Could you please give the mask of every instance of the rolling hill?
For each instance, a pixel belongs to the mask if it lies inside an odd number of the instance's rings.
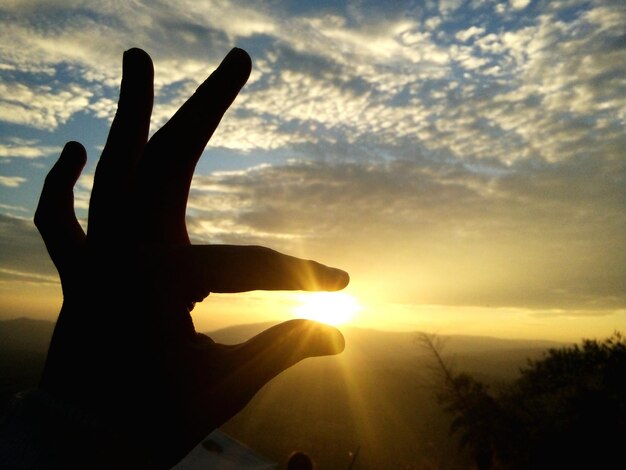
[[[359,453],[353,469],[409,468],[463,468],[465,456],[458,451],[448,432],[448,420],[436,403],[430,383],[432,357],[417,344],[416,333],[387,332],[345,327],[346,349],[340,356],[308,359],[286,371],[265,387],[243,411],[224,426],[223,430],[268,457],[284,464],[292,450],[303,450],[312,455],[319,469],[347,469],[355,451]],[[513,378],[528,358],[538,358],[547,348],[562,345],[554,342],[515,340],[466,336],[445,336],[445,355],[454,359],[456,370],[464,370],[495,386]],[[15,391],[35,386],[42,368],[53,327],[52,322],[19,319],[0,322],[0,397],[3,406]],[[217,342],[236,343],[245,340],[272,324],[254,324],[231,327],[209,333]]]

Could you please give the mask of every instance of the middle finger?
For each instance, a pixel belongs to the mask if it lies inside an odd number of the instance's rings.
[[[226,57],[220,65],[176,113],[151,139],[148,144],[138,172],[138,189],[137,196],[141,210],[139,226],[142,238],[153,242],[176,243],[189,243],[185,223],[185,213],[189,190],[195,167],[208,141],[214,132],[223,116],[247,80],[251,70],[251,59],[245,51],[235,48]]]

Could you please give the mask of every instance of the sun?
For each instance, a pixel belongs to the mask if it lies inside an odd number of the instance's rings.
[[[339,292],[317,292],[317,293],[298,294],[297,298],[300,304],[293,308],[293,312],[297,317],[316,321],[332,325],[338,325],[346,323],[353,319],[356,313],[362,309],[356,298],[348,294]]]

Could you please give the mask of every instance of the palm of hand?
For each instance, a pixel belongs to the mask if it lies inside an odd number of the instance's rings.
[[[235,49],[169,122],[147,141],[153,96],[151,59],[142,50],[127,51],[118,110],[96,172],[89,212],[89,229],[86,236],[74,216],[72,189],[87,159],[82,145],[70,142],[46,179],[35,220],[62,280],[64,300],[40,386],[49,393],[95,415],[109,427],[122,422],[121,439],[133,440],[141,450],[152,453],[154,466],[167,468],[184,456],[202,437],[237,413],[267,381],[305,357],[338,353],[344,348],[342,335],[333,328],[306,321],[285,322],[240,345],[224,346],[195,331],[189,310],[211,292],[239,292],[257,289],[274,290],[282,289],[333,290],[342,288],[349,282],[345,272],[310,261],[290,257],[262,247],[222,246],[194,246],[189,243],[184,219],[186,203],[195,165],[221,118],[245,82],[250,72],[249,56]]]

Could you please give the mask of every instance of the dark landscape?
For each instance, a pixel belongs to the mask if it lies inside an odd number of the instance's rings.
[[[398,469],[465,468],[469,462],[449,432],[449,420],[437,403],[431,386],[432,356],[417,343],[417,333],[386,332],[347,327],[342,329],[346,338],[346,351],[339,356],[306,360],[279,376],[260,392],[244,410],[221,429],[258,452],[279,463],[283,469],[290,452],[301,449],[311,455],[320,469],[347,469],[357,451],[354,469],[394,468]],[[525,365],[528,358],[537,359],[549,348],[564,344],[546,341],[508,340],[484,337],[461,336],[444,336],[444,356],[451,360],[456,370],[467,372],[495,388],[517,377],[520,367]],[[54,323],[23,318],[0,322],[0,406],[4,407],[15,392],[35,386],[42,368]],[[255,324],[232,327],[210,333],[215,341],[227,343],[241,342],[270,325]]]

